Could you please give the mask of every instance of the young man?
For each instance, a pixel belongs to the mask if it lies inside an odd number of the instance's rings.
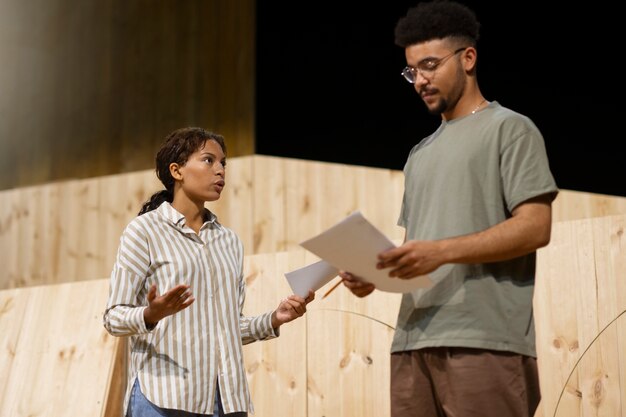
[[[395,32],[396,44],[404,48],[407,64],[402,74],[423,100],[429,112],[442,118],[440,127],[411,150],[404,169],[405,191],[398,223],[406,229],[404,244],[379,255],[379,268],[391,268],[390,277],[408,279],[429,273],[435,282],[434,288],[403,294],[391,355],[391,417],[532,417],[540,399],[532,306],[536,249],[549,244],[551,225],[551,204],[558,191],[549,167],[542,135],[530,119],[483,97],[478,84],[476,72],[479,24],[474,13],[463,5],[450,1],[434,1],[417,5],[398,21]],[[367,296],[375,288],[347,272],[342,272],[344,283],[356,296]]]

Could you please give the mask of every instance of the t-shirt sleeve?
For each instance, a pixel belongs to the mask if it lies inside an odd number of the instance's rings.
[[[504,147],[501,157],[501,168],[504,194],[506,201],[507,208],[510,212],[517,206],[527,200],[545,194],[550,194],[552,199],[556,197],[558,189],[550,169],[544,142],[542,135],[534,125],[528,124],[511,135],[511,141]]]

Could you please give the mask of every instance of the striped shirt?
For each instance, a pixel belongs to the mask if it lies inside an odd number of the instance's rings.
[[[157,209],[137,217],[130,222],[122,234],[115,264],[110,279],[110,292],[104,316],[104,326],[113,336],[130,336],[130,358],[124,409],[128,404],[132,383],[137,379],[146,398],[159,407],[182,410],[193,413],[212,414],[217,381],[225,413],[253,411],[243,360],[242,344],[277,337],[279,332],[271,327],[271,312],[255,317],[243,317],[242,312],[245,295],[245,282],[243,278],[243,246],[237,235],[220,224],[214,214],[206,209],[205,221],[198,235],[186,225],[184,216],[166,202]],[[162,294],[178,284],[188,284],[196,300],[187,308],[163,319],[151,330],[147,329],[143,317],[149,289],[153,283],[157,283],[157,293]]]

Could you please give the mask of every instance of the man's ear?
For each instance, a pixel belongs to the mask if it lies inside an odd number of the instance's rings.
[[[476,69],[477,50],[473,47],[468,47],[463,55],[463,65],[465,70],[468,71],[475,71]]]
[[[170,173],[175,180],[182,180],[182,174],[180,170],[181,166],[179,164],[175,163],[171,163],[169,166]]]

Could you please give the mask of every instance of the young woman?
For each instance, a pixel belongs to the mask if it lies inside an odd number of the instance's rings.
[[[307,304],[315,298],[312,291],[306,299],[293,295],[280,302],[276,310],[254,317],[243,317],[242,312],[245,295],[242,243],[236,234],[218,222],[216,216],[204,207],[205,202],[218,200],[225,185],[226,147],[222,136],[202,129],[193,127],[179,129],[170,134],[156,156],[156,174],[166,189],[154,194],[143,206],[138,216],[130,222],[122,234],[116,261],[111,276],[109,297],[104,317],[104,326],[113,336],[130,336],[130,353],[127,391],[124,404],[127,416],[246,416],[252,407],[243,361],[242,344],[278,337],[280,326],[303,315]]]

